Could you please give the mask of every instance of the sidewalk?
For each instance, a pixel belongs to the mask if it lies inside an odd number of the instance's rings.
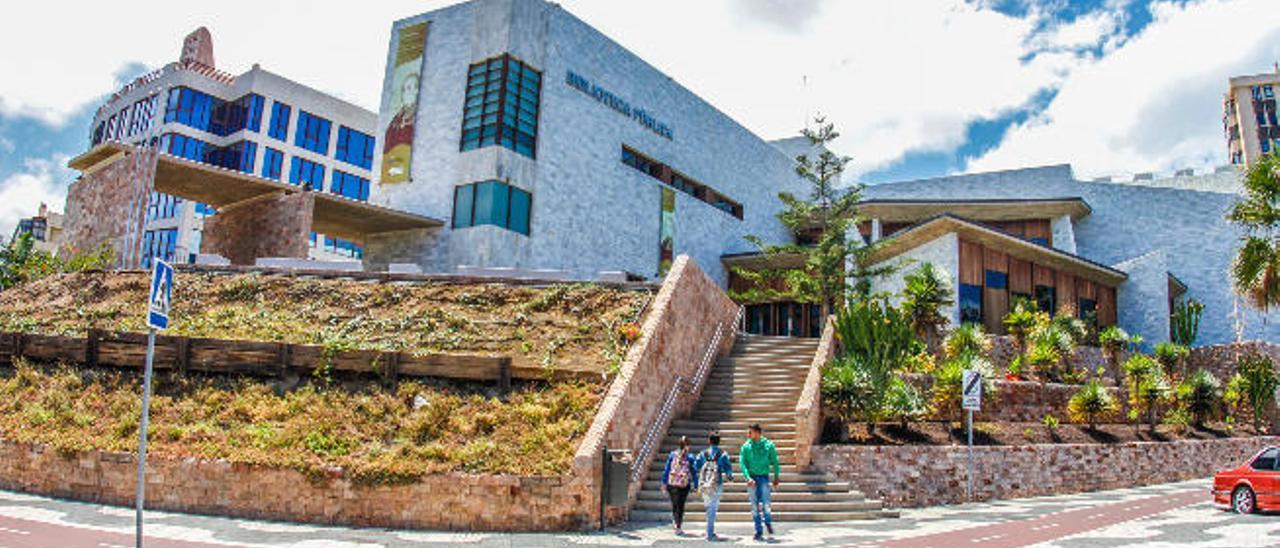
[[[1185,482],[1106,492],[907,510],[897,519],[818,524],[781,524],[771,545],[787,546],[856,545],[909,546],[1012,546],[1035,542],[1064,547],[1140,545],[1151,540],[1167,545],[1237,546],[1266,545],[1280,538],[1280,516],[1239,516],[1215,510],[1209,500],[1207,479]],[[563,533],[529,534],[431,532],[315,526],[154,512],[147,512],[148,546],[196,547],[203,546],[303,547],[454,546],[497,547],[578,546],[694,546],[755,545],[750,524],[725,524],[718,528],[726,542],[710,543],[695,535],[677,539],[666,524],[637,524],[600,533]],[[132,544],[133,510],[0,491],[0,547],[13,548],[28,546],[88,546],[95,548]],[[700,525],[689,524],[689,533],[701,532]]]

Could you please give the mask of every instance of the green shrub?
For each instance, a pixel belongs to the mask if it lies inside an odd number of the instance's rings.
[[[1185,434],[1189,425],[1191,424],[1193,419],[1191,414],[1184,408],[1178,407],[1167,412],[1162,419],[1162,423],[1167,426],[1171,427],[1174,431],[1180,435]]]
[[[1280,383],[1271,359],[1260,355],[1248,355],[1240,358],[1237,363],[1237,372],[1228,384],[1229,400],[1238,407],[1245,407],[1251,411],[1255,432],[1262,432],[1262,422],[1269,407],[1275,403],[1275,390]]]
[[[1070,399],[1068,405],[1069,418],[1076,422],[1086,422],[1091,430],[1096,430],[1097,421],[1118,410],[1118,404],[1108,390],[1098,380],[1091,380],[1081,387]]]
[[[870,361],[874,367],[886,370],[894,370],[900,367],[923,347],[912,330],[910,320],[902,310],[880,299],[851,300],[837,315],[835,324],[837,336],[841,343],[843,353],[858,356]]]
[[[972,323],[967,323],[951,331],[946,338],[944,344],[945,357],[953,359],[963,355],[970,354],[978,356],[986,356],[990,353],[991,343],[980,324]]]
[[[982,377],[983,400],[995,397],[995,388],[992,380],[994,376],[994,368],[987,358],[978,354],[967,352],[944,361],[935,377],[931,398],[934,410],[958,421],[961,412],[960,405],[964,370],[969,369],[978,371]]]
[[[1042,422],[1046,428],[1052,432],[1056,430],[1060,426],[1060,422],[1058,418],[1051,414],[1047,414],[1043,417]]]
[[[901,426],[905,431],[911,421],[919,419],[927,413],[928,409],[921,392],[915,387],[899,377],[895,377],[890,380],[886,393],[884,405],[886,418],[898,420]]]
[[[1163,368],[1166,374],[1177,374],[1181,372],[1181,365],[1190,353],[1190,348],[1176,343],[1168,342],[1162,342],[1155,345],[1154,350],[1154,356]]]
[[[1202,427],[1207,417],[1211,416],[1219,407],[1222,401],[1222,389],[1220,381],[1205,369],[1199,369],[1180,383],[1177,389],[1177,398],[1183,407],[1192,415],[1195,426]]]

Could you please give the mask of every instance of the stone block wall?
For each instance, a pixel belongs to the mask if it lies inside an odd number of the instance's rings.
[[[310,191],[278,194],[247,200],[219,209],[217,214],[206,219],[204,225],[201,252],[220,255],[228,259],[234,265],[253,265],[256,258],[265,257],[282,257],[307,258],[315,198]]]
[[[311,479],[298,471],[192,459],[169,459],[152,457],[148,459],[146,500],[148,508],[191,513],[365,527],[420,528],[462,530],[544,531],[582,529],[591,525],[583,516],[594,486],[587,479],[571,476],[486,476],[455,473],[429,476],[411,485],[362,486],[338,474],[324,479]],[[0,488],[114,505],[132,505],[134,500],[136,465],[134,454],[92,451],[65,457],[47,446],[0,441]]]
[[[1080,389],[1079,385],[1025,381],[992,380],[995,394],[984,394],[982,410],[974,413],[974,421],[1003,422],[1039,422],[1048,414],[1052,414],[1063,423],[1068,423],[1067,410],[1069,399]],[[934,383],[931,375],[907,375],[908,382],[927,393]],[[959,411],[951,413],[934,412],[926,419],[936,421],[957,420]],[[1124,390],[1113,387],[1107,388],[1123,409],[1128,396]],[[1119,412],[1101,422],[1122,422],[1125,414]]]
[[[1104,368],[1106,372],[1104,379],[1112,378],[1112,370],[1100,348],[1082,345],[1077,347],[1067,362],[1073,369],[1083,371],[1093,371],[1100,367]],[[1016,356],[1018,351],[1016,343],[1012,336],[994,336],[990,338],[992,343],[990,358],[997,374],[1003,375]]]
[[[88,171],[69,187],[65,212],[65,223],[60,253],[71,255],[94,251],[104,243],[112,247],[117,254],[117,266],[123,268],[136,268],[139,264],[144,214],[155,169],[155,151],[143,150],[116,159]]]
[[[674,411],[665,424],[656,425],[653,455],[637,454],[659,415],[666,396],[679,379],[691,379],[699,366],[717,329],[724,329],[718,348],[712,350],[716,356],[726,354],[733,345],[738,306],[688,256],[680,255],[676,260],[651,305],[651,309],[641,329],[641,337],[629,351],[619,374],[610,387],[593,422],[575,456],[574,475],[580,477],[601,478],[601,449],[626,450],[633,454],[633,468],[647,470],[672,417],[690,414],[699,394],[684,393]],[[592,513],[598,521],[599,496],[597,491],[591,504],[580,511]],[[630,500],[634,500],[641,486],[639,481],[630,485]]]
[[[1205,369],[1224,381],[1234,375],[1237,370],[1237,362],[1240,357],[1252,355],[1261,355],[1270,357],[1277,368],[1280,368],[1280,344],[1257,340],[1233,343],[1192,348],[1187,360],[1188,372],[1201,368]]]
[[[1207,477],[1221,469],[1233,467],[1264,447],[1280,442],[1277,437],[1189,440],[1159,443],[1029,445],[1012,447],[974,447],[974,500],[992,500],[1104,490]],[[965,502],[967,448],[963,446],[845,446],[827,445],[815,447],[813,455],[815,467],[849,481],[868,496],[898,507],[914,507]]]
[[[834,316],[828,316],[816,352],[795,410],[796,432],[796,463],[802,466],[810,464],[812,446],[820,440],[823,427],[821,385],[822,368],[835,357],[838,344],[835,333]]]

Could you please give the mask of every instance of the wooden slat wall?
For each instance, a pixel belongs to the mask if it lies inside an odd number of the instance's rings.
[[[1097,285],[1092,281],[1080,279],[1077,283],[1077,297],[1080,299],[1098,300]]]
[[[960,268],[959,279],[961,284],[983,286],[983,268],[984,254],[982,245],[961,240],[959,244],[959,258]]]
[[[1032,263],[1014,258],[1010,258],[1010,276],[1009,283],[1011,292],[1024,294],[1029,296],[1033,296],[1032,270]]]
[[[157,370],[175,369],[182,373],[193,371],[216,373],[279,376],[289,369],[311,371],[327,360],[333,370],[378,375],[385,380],[400,375],[425,376],[471,380],[497,380],[500,384],[511,379],[546,380],[548,374],[540,367],[511,367],[511,358],[468,355],[416,355],[398,352],[383,352],[367,350],[327,352],[324,347],[271,342],[157,336],[154,366]],[[50,363],[80,363],[138,369],[144,366],[147,336],[134,333],[110,333],[93,332],[83,338],[0,332],[0,358],[10,362],[19,357]],[[565,370],[556,372],[556,378],[598,378],[598,373]]]
[[[1039,286],[1056,287],[1055,273],[1052,269],[1033,264],[1032,270],[1033,274],[1033,286]]]
[[[1057,275],[1057,288],[1058,308],[1057,313],[1075,316],[1078,316],[1078,306],[1076,292],[1076,277],[1065,273],[1059,272]]]
[[[1037,238],[1042,238],[1048,241],[1048,245],[1052,246],[1052,239],[1049,220],[1033,220],[1025,222],[1025,227],[1024,238],[1028,239]]]
[[[1115,325],[1117,321],[1116,292],[1115,288],[1105,287],[1101,287],[1098,291],[1097,309],[1098,323],[1100,328]]]
[[[999,334],[1004,334],[1003,317],[1008,313],[1009,305],[1009,293],[1007,287],[998,289],[986,287],[983,294],[983,304],[984,326],[988,333]],[[1006,254],[989,248],[984,248],[984,270],[1008,274],[1010,260]]]

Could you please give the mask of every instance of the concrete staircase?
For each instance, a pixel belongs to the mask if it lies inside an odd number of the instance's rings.
[[[640,522],[671,521],[669,497],[660,490],[662,473],[667,456],[676,447],[681,436],[688,436],[693,452],[705,449],[709,432],[718,431],[722,437],[721,448],[731,455],[736,481],[727,485],[717,517],[718,522],[751,522],[751,517],[745,481],[740,474],[738,454],[750,424],[761,423],[766,437],[776,444],[782,469],[781,484],[772,495],[773,518],[777,522],[818,522],[869,519],[888,516],[879,501],[868,500],[848,483],[813,470],[797,468],[795,458],[795,408],[817,348],[818,339],[739,335],[729,356],[721,358],[711,370],[698,403],[690,417],[673,421],[651,465],[637,500],[630,513],[631,520]],[[690,493],[685,520],[690,523],[704,521],[704,505],[699,494]]]

